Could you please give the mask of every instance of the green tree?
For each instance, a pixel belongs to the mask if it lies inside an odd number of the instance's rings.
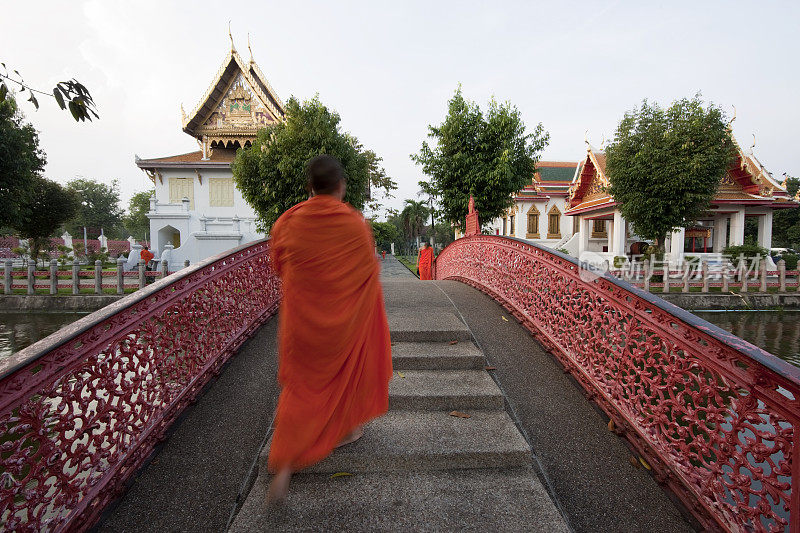
[[[20,236],[29,240],[30,257],[35,263],[42,252],[50,249],[50,239],[63,224],[74,216],[80,206],[79,197],[72,191],[63,187],[55,182],[38,176],[33,179],[33,191],[26,201],[23,208],[31,215],[14,223],[13,228],[19,232]]]
[[[470,195],[474,196],[476,207],[485,225],[503,213],[513,204],[512,195],[531,181],[541,152],[548,142],[549,136],[539,123],[532,133],[527,133],[519,111],[508,102],[501,104],[491,100],[485,115],[477,105],[464,99],[460,86],[448,104],[448,113],[443,123],[437,126],[429,126],[428,136],[437,142],[432,148],[425,140],[419,152],[410,156],[430,178],[424,190],[437,198],[444,220],[460,228],[464,227]]]
[[[796,208],[775,210],[773,217],[773,246],[778,247],[788,247],[795,248],[800,247],[800,209]],[[794,197],[800,187],[800,178],[787,176],[787,187],[788,193]]]
[[[382,174],[377,156],[369,156],[354,136],[339,131],[340,116],[326,107],[316,97],[302,103],[291,97],[286,105],[286,120],[269,126],[259,132],[251,148],[239,150],[232,165],[234,179],[245,200],[254,208],[258,217],[257,225],[261,231],[268,231],[282,213],[296,204],[308,198],[306,187],[305,166],[310,159],[319,154],[328,154],[338,159],[344,167],[348,180],[345,200],[358,209],[362,209],[368,199],[371,181],[377,181],[377,187],[388,187],[387,182],[380,183]]]
[[[94,238],[100,234],[101,229],[108,238],[115,239],[121,237],[123,211],[120,205],[119,189],[117,179],[109,185],[88,179],[78,178],[68,182],[67,188],[78,194],[81,204],[76,216],[67,225],[67,231],[74,236],[82,236],[84,226]]]
[[[425,202],[408,199],[405,201],[404,208],[399,216],[402,222],[403,232],[407,240],[415,240],[419,246],[419,238],[428,219],[430,212]]]
[[[391,222],[381,222],[371,221],[372,228],[377,247],[382,250],[390,250],[391,246],[391,243],[397,243],[401,236],[400,232]]]
[[[655,241],[658,249],[663,250],[665,237],[674,229],[691,225],[706,211],[733,156],[734,147],[722,110],[710,103],[706,108],[697,94],[693,99],[680,99],[665,110],[644,100],[641,106],[625,114],[616,131],[614,141],[606,148],[606,168],[610,182],[610,190],[624,217],[635,226],[637,235]]]
[[[29,217],[30,213],[26,211],[33,189],[35,178],[39,177],[46,163],[46,156],[39,146],[38,134],[32,125],[24,122],[13,98],[8,96],[4,99],[0,99],[0,206],[0,228],[13,226],[21,220]]]
[[[135,238],[141,240],[145,239],[145,235],[149,232],[150,224],[147,214],[150,209],[150,199],[154,194],[154,189],[135,193],[129,202],[128,211],[122,218],[124,228]]]

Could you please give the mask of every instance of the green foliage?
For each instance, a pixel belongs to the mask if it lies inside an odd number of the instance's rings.
[[[38,177],[34,179],[33,191],[23,208],[31,215],[27,218],[19,220],[13,227],[19,232],[20,236],[29,240],[30,256],[33,261],[37,261],[41,251],[50,249],[50,238],[62,224],[73,217],[79,207],[79,199],[75,193],[48,179]]]
[[[381,250],[390,250],[391,244],[398,242],[401,237],[400,231],[390,222],[379,222],[371,221],[372,228],[377,247]]]
[[[799,256],[796,254],[791,254],[787,253],[782,255],[781,258],[785,261],[786,269],[789,270],[796,270],[797,268]]]
[[[789,209],[774,210],[773,221],[773,247],[787,247],[796,248],[800,247],[800,209],[796,208]],[[793,197],[797,192],[800,187],[800,178],[791,177],[787,176],[787,189],[789,194]]]
[[[57,251],[59,252],[58,261],[59,265],[64,266],[68,264],[71,261],[70,254],[73,250],[72,248],[65,245],[57,245]]]
[[[404,204],[404,208],[400,214],[400,218],[402,225],[404,237],[408,240],[416,240],[422,233],[422,231],[429,219],[430,211],[425,202],[407,199]]]
[[[613,266],[616,270],[617,269],[621,268],[627,261],[627,257],[623,256],[615,256],[613,259]]]
[[[121,237],[123,227],[122,222],[123,211],[120,205],[119,189],[117,180],[113,180],[110,186],[90,179],[78,178],[68,182],[67,188],[77,194],[80,201],[80,205],[75,217],[67,224],[67,231],[74,236],[82,236],[84,226],[93,237],[97,237],[102,229],[104,234],[111,239],[117,239]]]
[[[134,238],[142,240],[149,231],[150,225],[147,215],[150,209],[150,199],[154,194],[154,189],[135,193],[129,202],[128,211],[123,217],[122,221],[124,227]]]
[[[749,258],[757,256],[764,257],[768,256],[768,250],[755,244],[745,244],[741,245],[729,246],[723,249],[723,255],[733,259],[743,256]]]
[[[316,97],[302,103],[291,97],[286,104],[286,121],[273,124],[260,131],[251,148],[239,150],[232,165],[234,181],[246,200],[257,212],[259,229],[266,232],[283,212],[307,198],[305,166],[310,159],[319,154],[328,154],[338,159],[346,171],[348,181],[345,200],[358,209],[362,209],[367,201],[370,182],[387,193],[395,186],[393,181],[385,176],[378,157],[372,152],[365,150],[354,136],[339,131],[340,116],[326,107]]]
[[[444,220],[460,228],[464,228],[470,195],[474,196],[476,207],[484,224],[488,224],[507,210],[513,203],[512,195],[531,181],[541,152],[548,142],[549,136],[538,123],[533,133],[527,133],[518,109],[507,102],[500,105],[492,99],[485,115],[477,105],[464,99],[459,86],[448,105],[448,114],[439,126],[429,126],[428,137],[437,141],[433,147],[424,141],[419,152],[410,156],[430,179],[422,190],[438,198]]]
[[[32,186],[43,170],[46,162],[46,156],[39,146],[38,134],[32,125],[23,122],[23,116],[18,112],[15,101],[10,95],[0,100],[0,206],[0,227],[12,227],[22,219],[30,218],[30,214],[25,208],[33,191]]]
[[[666,235],[676,228],[689,226],[708,209],[719,183],[732,159],[734,147],[721,110],[710,103],[706,108],[698,95],[690,100],[685,98],[674,102],[667,110],[643,100],[640,107],[626,114],[619,124],[613,141],[606,150],[606,169],[610,182],[610,192],[620,207],[621,214],[636,227],[637,234],[662,246]]]
[[[455,240],[454,231],[453,227],[448,223],[444,221],[439,222],[437,221],[435,225],[434,236],[434,240],[438,248],[440,245],[443,247],[448,245]]]
[[[570,255],[570,251],[565,248],[559,248],[556,250],[564,254],[569,255]]]
[[[17,70],[13,70],[13,75],[9,73],[5,63],[0,63],[0,103],[11,98],[11,90],[8,86],[17,87],[20,95],[28,95],[27,99],[38,111],[39,105],[36,94],[52,97],[63,111],[68,108],[74,120],[79,121],[91,121],[92,117],[99,118],[94,101],[88,90],[79,82],[74,79],[57,83],[50,94],[28,86]]]

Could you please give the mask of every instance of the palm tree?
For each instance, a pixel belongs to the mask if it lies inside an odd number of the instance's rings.
[[[415,240],[417,244],[417,248],[419,248],[419,237],[423,228],[425,225],[430,211],[423,201],[418,201],[407,199],[403,210],[400,215],[406,237]]]

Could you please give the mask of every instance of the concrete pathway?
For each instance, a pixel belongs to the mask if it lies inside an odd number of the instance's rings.
[[[393,362],[396,372],[390,384],[390,413],[370,423],[359,441],[335,450],[329,458],[294,476],[285,506],[267,509],[264,498],[270,477],[266,472],[267,446],[261,453],[258,477],[230,531],[294,531],[327,530],[439,531],[446,530],[512,531],[568,531],[566,523],[532,468],[531,449],[504,408],[502,392],[485,369],[485,359],[472,340],[472,334],[447,296],[435,284],[412,279],[390,266],[395,263],[408,272],[396,259],[387,257],[387,265],[397,276],[385,275],[383,282],[393,346]]]

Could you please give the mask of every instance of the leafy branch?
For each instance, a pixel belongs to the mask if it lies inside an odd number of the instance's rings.
[[[10,91],[9,84],[19,85],[19,92],[23,94],[27,92],[28,96],[27,100],[38,110],[39,104],[36,94],[54,98],[62,111],[68,108],[75,121],[91,121],[92,117],[99,118],[94,100],[85,86],[73,78],[67,81],[58,82],[51,92],[42,91],[34,88],[27,84],[17,69],[12,71],[16,78],[10,74],[5,63],[0,63],[2,70],[0,74],[0,102],[5,100]]]

